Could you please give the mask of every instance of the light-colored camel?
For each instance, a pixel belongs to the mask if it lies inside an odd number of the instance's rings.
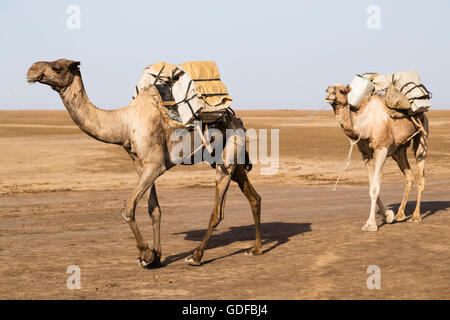
[[[135,237],[139,254],[138,261],[143,268],[160,265],[161,254],[160,233],[161,212],[156,193],[155,180],[167,170],[176,165],[170,158],[170,152],[177,142],[170,139],[172,132],[181,126],[178,122],[174,121],[165,113],[160,96],[154,86],[140,92],[138,96],[126,107],[115,110],[103,110],[98,108],[91,103],[84,88],[79,68],[79,62],[64,59],[60,59],[52,62],[36,62],[27,70],[27,82],[38,82],[49,85],[54,90],[58,92],[65,106],[73,120],[86,134],[102,142],[121,145],[131,157],[135,165],[139,178],[137,186],[124,206],[122,213]],[[246,170],[246,165],[224,160],[224,163],[216,166],[216,185],[215,200],[208,228],[201,243],[185,261],[191,265],[200,265],[208,241],[215,228],[223,218],[226,194],[231,180],[237,182],[240,188],[250,203],[255,225],[255,244],[247,254],[254,255],[262,254],[262,247],[260,217],[261,199],[249,181]],[[150,249],[139,230],[135,217],[135,210],[138,203],[141,198],[150,187],[148,210],[153,226],[153,249]],[[215,127],[224,133],[227,128],[243,128],[242,121],[229,113]],[[226,154],[227,144],[222,154]]]
[[[420,210],[421,200],[425,182],[424,169],[427,152],[427,135],[420,132],[410,139],[418,130],[410,117],[400,118],[395,119],[390,117],[386,110],[385,100],[375,94],[367,96],[358,110],[352,110],[347,100],[348,94],[351,90],[349,85],[337,84],[326,89],[326,100],[332,107],[336,117],[345,134],[353,141],[358,141],[358,148],[361,153],[369,175],[371,206],[369,218],[361,230],[377,231],[378,227],[375,220],[376,204],[388,223],[395,221],[401,221],[406,219],[404,211],[414,180],[414,175],[410,167],[407,156],[407,149],[412,143],[418,169],[418,194],[416,207],[410,222],[421,222]],[[406,186],[401,204],[395,217],[392,209],[387,211],[379,197],[383,165],[389,155],[395,160],[406,179]],[[416,116],[422,123],[428,135],[428,121],[427,116],[423,113]]]

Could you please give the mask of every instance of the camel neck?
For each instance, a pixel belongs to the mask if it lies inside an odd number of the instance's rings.
[[[337,106],[335,109],[335,115],[340,125],[344,130],[344,132],[349,138],[354,139],[358,139],[359,135],[355,129],[353,124],[352,113],[348,104],[347,104],[343,106]]]
[[[122,144],[125,140],[126,126],[121,116],[123,109],[113,110],[103,110],[96,107],[89,99],[85,91],[83,83],[80,74],[76,74],[71,84],[59,93],[62,100],[71,117],[81,130],[90,136],[102,142],[117,144]]]

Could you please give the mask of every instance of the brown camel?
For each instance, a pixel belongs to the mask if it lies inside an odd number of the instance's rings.
[[[353,141],[357,141],[358,147],[369,174],[371,206],[369,218],[361,230],[375,231],[379,230],[375,218],[375,208],[377,204],[380,211],[385,217],[386,222],[401,221],[407,219],[404,212],[408,197],[414,181],[414,175],[410,167],[407,156],[407,148],[412,144],[418,168],[418,196],[415,210],[410,222],[421,222],[420,210],[421,200],[425,182],[424,169],[427,152],[428,119],[424,113],[414,116],[422,122],[426,135],[418,129],[409,116],[402,118],[391,118],[387,112],[385,102],[381,97],[375,94],[367,96],[358,110],[352,110],[347,101],[348,94],[351,90],[350,85],[337,84],[326,89],[326,100],[332,107],[336,117],[345,134]],[[388,155],[395,160],[406,179],[406,186],[401,204],[395,217],[392,210],[386,210],[379,197],[382,169]]]
[[[102,142],[121,145],[132,158],[139,177],[138,184],[123,208],[122,215],[134,234],[139,252],[138,262],[143,267],[159,266],[161,259],[160,229],[161,211],[158,201],[155,184],[156,179],[166,171],[176,165],[171,159],[170,152],[177,142],[170,139],[172,132],[182,125],[166,116],[159,93],[154,86],[140,92],[138,96],[126,107],[115,110],[102,110],[93,105],[85,92],[79,68],[79,62],[63,59],[50,62],[36,62],[27,71],[27,81],[46,84],[59,93],[61,99],[73,120],[86,134]],[[201,243],[185,261],[190,265],[200,265],[208,241],[215,228],[223,218],[226,194],[231,180],[235,181],[250,203],[255,225],[255,244],[248,252],[249,256],[262,254],[260,215],[261,199],[249,181],[245,165],[225,159],[223,163],[216,166],[216,184],[215,201],[208,228]],[[148,210],[153,226],[153,249],[150,249],[139,230],[135,217],[135,209],[140,199],[150,187]],[[224,133],[226,129],[243,128],[242,121],[229,113],[215,128]],[[225,154],[228,144],[224,147],[223,154]]]

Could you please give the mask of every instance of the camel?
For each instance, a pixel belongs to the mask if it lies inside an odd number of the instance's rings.
[[[423,113],[415,116],[423,125],[424,133],[417,128],[410,116],[402,118],[391,118],[387,112],[387,107],[383,98],[375,93],[367,96],[358,110],[353,110],[349,104],[347,98],[351,89],[350,85],[337,84],[326,89],[326,100],[332,107],[338,122],[348,137],[355,143],[357,142],[358,148],[361,153],[364,163],[368,170],[370,188],[369,192],[371,200],[371,205],[369,217],[362,230],[377,231],[378,227],[375,218],[377,204],[379,213],[383,214],[387,223],[406,220],[405,208],[414,180],[414,176],[407,158],[407,150],[413,140],[412,147],[414,152],[418,170],[418,193],[416,206],[410,222],[421,222],[420,209],[421,201],[425,183],[424,170],[427,151],[428,121],[427,116]],[[406,180],[406,185],[402,201],[395,216],[393,210],[386,210],[379,196],[381,181],[382,170],[386,160],[390,155],[398,165]]]
[[[162,254],[160,236],[161,208],[158,201],[155,183],[156,179],[168,170],[176,165],[171,159],[170,152],[177,142],[170,139],[172,132],[183,125],[171,119],[165,112],[159,93],[154,86],[140,92],[138,96],[125,107],[114,110],[101,110],[91,103],[85,91],[79,67],[80,62],[64,59],[60,59],[52,62],[43,61],[32,64],[27,73],[27,81],[31,83],[37,82],[48,85],[57,92],[73,120],[83,132],[99,141],[122,146],[132,159],[139,177],[137,185],[122,209],[122,215],[134,235],[139,253],[138,260],[140,266],[146,268],[161,266]],[[236,161],[225,160],[222,164],[216,166],[216,179],[215,200],[208,228],[199,246],[184,260],[187,264],[196,266],[200,265],[208,241],[214,230],[224,217],[224,208],[227,190],[231,181],[236,182],[250,204],[255,226],[255,244],[246,254],[251,255],[262,255],[261,225],[260,220],[261,198],[251,184],[247,175],[248,165],[240,164]],[[135,219],[135,210],[138,203],[149,188],[148,211],[153,227],[153,246],[151,250],[141,233]],[[224,134],[226,129],[244,128],[241,120],[229,112],[217,124],[216,128]],[[224,148],[223,155],[226,151],[228,143]]]

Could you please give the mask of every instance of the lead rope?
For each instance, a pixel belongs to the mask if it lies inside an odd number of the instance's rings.
[[[280,130],[280,131],[287,128],[304,120],[315,115],[328,107],[329,106],[325,106],[321,108],[316,110],[313,112],[294,121],[290,123],[279,128],[277,129]],[[254,140],[247,139],[246,142],[250,142],[257,141],[257,139],[252,139]],[[275,127],[274,129],[276,129]]]
[[[345,162],[343,167],[339,173],[339,174],[336,180],[335,184],[333,188],[333,191],[336,191],[338,183],[342,174],[350,165],[351,155],[354,147],[361,139],[361,131],[359,131],[359,135],[357,140],[355,141],[353,141],[350,139],[349,138],[350,146],[346,161]]]
[[[27,83],[26,85],[9,93],[10,94],[3,96],[5,97],[0,97],[0,101],[2,101],[6,100],[12,96],[13,96],[24,90],[33,84],[34,83]]]
[[[280,130],[280,131],[289,127],[299,122],[300,122],[305,119],[313,116],[323,110],[329,107],[327,106],[325,106],[313,112],[292,122],[278,129]]]

